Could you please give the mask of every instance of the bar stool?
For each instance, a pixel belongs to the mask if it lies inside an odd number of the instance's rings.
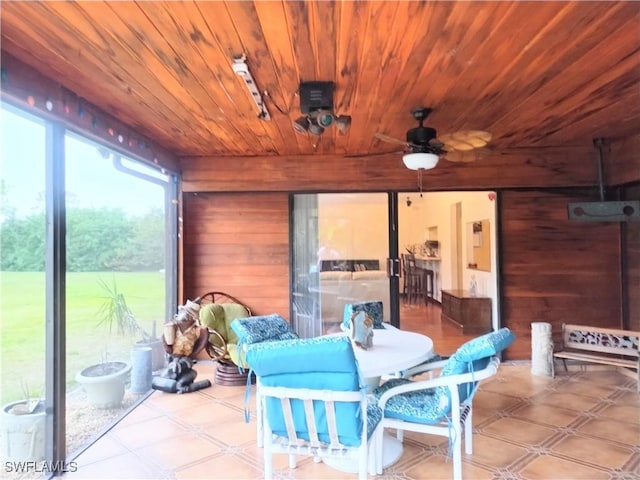
[[[424,296],[426,301],[426,278],[423,270],[418,268],[416,265],[414,255],[403,255],[405,279],[404,280],[406,300],[410,304],[417,302],[420,298]]]
[[[424,296],[425,304],[428,304],[429,298],[433,299],[435,287],[434,286],[434,271],[431,269],[422,269],[424,276],[423,280],[424,282]]]

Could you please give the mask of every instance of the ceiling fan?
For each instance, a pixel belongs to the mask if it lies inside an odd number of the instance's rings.
[[[422,107],[411,110],[412,116],[419,122],[419,126],[409,129],[406,133],[406,141],[405,141],[376,132],[375,137],[383,141],[405,146],[406,152],[402,160],[407,168],[415,170],[427,170],[435,167],[441,158],[451,162],[472,162],[478,158],[478,150],[486,146],[492,138],[491,134],[485,131],[475,130],[465,130],[439,136],[434,128],[424,126],[424,121],[434,109]]]

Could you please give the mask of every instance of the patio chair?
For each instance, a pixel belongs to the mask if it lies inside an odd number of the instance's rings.
[[[264,479],[272,479],[273,454],[289,454],[289,468],[296,468],[296,455],[307,455],[316,458],[346,462],[357,471],[361,480],[366,479],[368,470],[375,475],[375,448],[371,448],[382,412],[375,404],[369,406],[365,389],[361,380],[351,342],[345,336],[327,336],[308,339],[286,340],[253,344],[247,347],[247,362],[257,375],[257,388],[260,404],[257,414],[262,417],[264,449]]]
[[[378,449],[376,471],[380,475],[383,469],[383,433],[385,428],[393,428],[397,430],[397,439],[402,441],[404,431],[411,431],[443,436],[448,438],[453,460],[453,479],[458,480],[462,479],[462,455],[461,448],[463,434],[465,442],[465,453],[472,454],[472,401],[479,384],[483,380],[496,374],[500,363],[499,353],[510,345],[515,338],[512,332],[507,327],[473,339],[462,345],[449,359],[421,364],[406,371],[402,378],[391,379],[374,391],[379,407],[384,411],[376,443]],[[409,380],[422,373],[428,373],[430,377],[426,380]],[[440,370],[439,377],[433,377],[432,372]]]
[[[209,356],[218,363],[216,370],[215,383],[220,385],[231,386],[243,385],[247,382],[248,372],[238,368],[240,364],[237,345],[238,337],[230,326],[235,319],[250,317],[252,313],[249,307],[236,298],[226,293],[218,291],[210,291],[195,300],[201,304],[199,314],[199,322],[209,330],[209,340],[206,346],[206,350]]]

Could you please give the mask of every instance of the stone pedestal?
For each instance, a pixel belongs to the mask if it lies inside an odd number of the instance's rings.
[[[134,347],[131,352],[131,362],[132,366],[131,375],[130,391],[135,394],[143,394],[150,390],[152,386],[152,348],[148,347]]]
[[[544,322],[532,322],[531,326],[532,330],[531,342],[532,352],[531,373],[534,375],[553,377],[553,345],[551,324]]]

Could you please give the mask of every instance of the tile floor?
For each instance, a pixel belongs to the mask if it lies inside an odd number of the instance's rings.
[[[527,363],[501,364],[498,375],[484,382],[474,400],[474,455],[463,455],[463,475],[465,479],[479,480],[596,479],[627,480],[640,479],[640,399],[634,380],[612,369],[590,367],[586,372],[573,367],[568,374],[560,370],[555,379],[533,376]],[[78,470],[64,476],[69,478],[96,479],[262,479],[262,451],[256,445],[255,398],[251,397],[252,422],[245,424],[243,415],[245,387],[222,387],[214,384],[211,388],[184,395],[155,392],[77,458]],[[447,441],[442,437],[406,433],[404,454],[396,464],[386,469],[380,479],[451,479],[452,466],[447,457]],[[342,473],[309,458],[301,458],[295,471],[288,468],[286,456],[278,456],[274,462],[276,479],[355,479],[357,475]],[[214,377],[214,363],[203,361],[196,365],[200,379]]]

